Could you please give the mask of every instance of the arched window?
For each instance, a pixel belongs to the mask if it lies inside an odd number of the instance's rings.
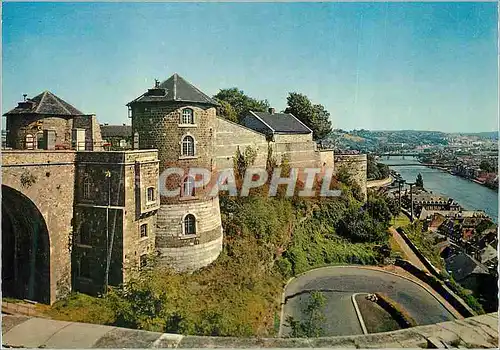
[[[192,176],[188,176],[183,180],[182,189],[182,196],[185,197],[194,197],[195,195],[195,180]]]
[[[35,149],[34,148],[34,136],[31,134],[26,134],[25,139],[25,148],[29,150]]]
[[[192,136],[186,135],[182,140],[182,155],[185,156],[194,156],[195,154],[194,143],[194,139]]]
[[[194,124],[194,115],[193,110],[189,108],[186,108],[182,110],[182,117],[181,124]]]
[[[187,235],[192,235],[196,234],[196,220],[194,215],[190,214],[188,214],[184,219],[184,234]]]

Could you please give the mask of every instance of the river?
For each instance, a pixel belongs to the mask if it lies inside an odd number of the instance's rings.
[[[415,158],[406,156],[404,160],[402,157],[391,157],[388,159],[381,157],[379,161],[390,166],[390,168],[401,174],[404,179],[409,182],[414,182],[419,172],[422,176],[425,189],[455,199],[463,208],[471,210],[482,210],[496,222],[498,222],[498,194],[496,191],[463,178],[455,176],[443,171],[426,167],[421,165],[405,165],[398,166],[398,164],[409,164],[413,163],[418,164]]]

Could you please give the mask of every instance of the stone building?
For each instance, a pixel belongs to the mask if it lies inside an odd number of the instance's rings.
[[[318,150],[310,129],[291,114],[277,113],[272,109],[267,112],[249,112],[240,125],[216,116],[217,102],[176,74],[162,83],[156,81],[154,86],[128,104],[132,125],[113,129],[106,125],[100,126],[95,115],[83,113],[58,97],[47,91],[31,99],[26,98],[15,108],[7,113],[7,149],[3,150],[2,187],[2,288],[6,296],[52,303],[74,290],[95,295],[104,291],[108,285],[119,285],[141,270],[152,257],[181,271],[192,271],[214,262],[222,250],[223,234],[218,196],[211,193],[211,184],[202,176],[189,176],[189,169],[201,168],[212,174],[221,169],[233,168],[236,155],[251,147],[255,152],[254,166],[265,167],[271,155],[278,164],[286,157],[291,167],[325,169],[345,165],[366,194],[366,155],[335,156],[331,150]],[[128,139],[133,149],[103,150],[101,130],[106,139]]]
[[[131,126],[126,124],[118,125],[110,125],[106,123],[100,125],[102,139],[103,139],[104,146],[109,148],[112,150],[119,150],[132,149],[132,145],[133,140],[132,135]]]
[[[49,91],[45,91],[33,98],[28,98],[24,94],[24,101],[18,103],[18,106],[5,114],[7,127],[6,146],[15,149],[70,149],[75,148],[79,150],[100,150],[102,142],[99,125],[95,115],[83,113]]]
[[[196,179],[188,174],[190,168],[202,168],[212,172],[216,170],[215,138],[216,118],[216,102],[178,75],[175,74],[161,84],[157,81],[155,86],[128,104],[132,121],[132,131],[140,149],[158,149],[160,175],[167,168],[178,168],[183,170],[179,173],[168,177],[167,190],[178,190],[170,197],[162,196],[157,216],[156,237],[156,247],[161,259],[166,263],[170,263],[180,270],[193,270],[207,265],[217,258],[222,249],[223,231],[221,221],[218,196],[209,196],[208,188],[195,186]]]
[[[5,296],[48,303],[52,303],[72,290],[80,291],[95,295],[102,292],[106,285],[118,285],[126,281],[130,276],[147,263],[148,256],[155,252],[156,212],[159,207],[158,182],[158,160],[156,150],[135,150],[116,152],[96,151],[100,137],[99,127],[94,116],[84,114],[52,94],[45,92],[26,105],[22,104],[6,114],[11,149],[2,151],[2,290]],[[44,137],[27,139],[27,135],[41,131]],[[55,149],[58,144],[64,145],[63,149]],[[78,143],[83,139],[83,146]]]

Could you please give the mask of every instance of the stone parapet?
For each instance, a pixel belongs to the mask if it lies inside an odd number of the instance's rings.
[[[23,316],[2,315],[2,343],[3,347],[52,348],[300,348],[432,348],[438,347],[447,348],[451,347],[466,348],[498,348],[498,313],[492,313],[466,319],[421,326],[390,332],[362,335],[313,338],[247,338],[188,336],[144,331],[108,326],[50,320]]]

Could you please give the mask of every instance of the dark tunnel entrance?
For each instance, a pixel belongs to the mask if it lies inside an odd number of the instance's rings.
[[[50,304],[50,247],[48,231],[44,218],[33,202],[23,194],[7,186],[2,185],[2,293],[4,297],[10,297],[18,299],[26,299],[43,303]]]

